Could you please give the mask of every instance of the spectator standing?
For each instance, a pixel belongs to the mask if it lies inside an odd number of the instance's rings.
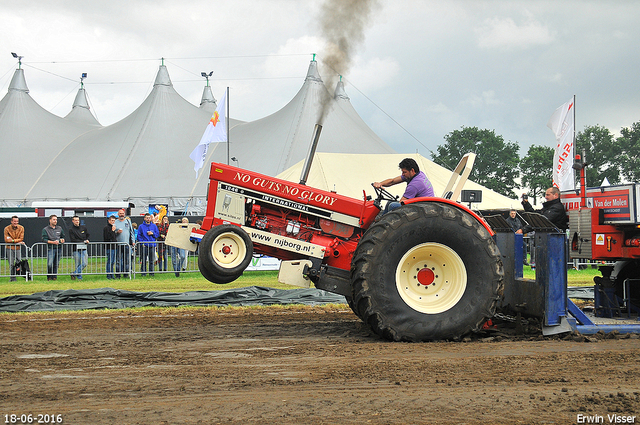
[[[123,278],[128,278],[129,276],[131,256],[131,250],[135,243],[134,229],[130,219],[125,216],[125,210],[121,208],[118,212],[118,218],[115,222],[117,243],[118,241],[116,256],[116,278],[120,278],[121,274]]]
[[[16,281],[15,268],[15,264],[22,260],[22,255],[21,250],[22,246],[27,246],[24,242],[24,227],[19,224],[19,219],[16,215],[11,218],[11,224],[5,227],[4,232],[4,242],[7,244],[6,249],[6,254],[10,269],[10,281]]]
[[[181,249],[181,253],[180,254],[182,258],[182,271],[186,271],[188,264],[188,253],[186,249]],[[183,217],[181,220],[182,224],[189,224],[189,221],[187,217]]]
[[[505,219],[515,233],[522,234],[523,232],[523,227],[522,223],[518,217],[517,218],[517,213],[515,209],[511,209],[509,215],[510,216]]]
[[[179,274],[182,269],[184,264],[186,260],[186,251],[187,250],[175,247],[171,247],[171,252],[172,264],[174,271],[176,277],[179,277]],[[178,223],[189,224],[188,218],[184,217]]]
[[[565,232],[568,226],[568,220],[566,212],[560,198],[560,190],[556,187],[551,187],[546,190],[545,195],[546,202],[544,202],[541,210],[535,211],[524,195],[521,203],[527,212],[536,212],[541,214],[544,216],[559,229],[563,232]]]
[[[157,250],[158,254],[158,271],[167,271],[168,266],[167,261],[167,249],[165,244],[169,226],[169,219],[166,215],[162,217],[162,220],[158,228],[159,233]]]
[[[194,254],[196,257],[199,255],[199,244],[197,244],[195,249]],[[202,227],[203,223],[203,220],[197,220],[196,223],[198,227],[198,229]]]
[[[69,242],[73,242],[73,252],[75,263],[75,272],[71,274],[71,280],[76,280],[74,279],[82,280],[82,272],[86,267],[88,263],[88,252],[89,234],[85,225],[80,224],[80,220],[78,216],[72,216],[72,225],[69,231]]]
[[[116,219],[113,215],[107,218],[107,225],[103,229],[103,239],[105,243],[106,267],[107,279],[115,279],[114,274],[114,270],[116,263],[116,252],[117,236],[115,223]]]
[[[142,276],[145,276],[147,271],[147,260],[148,262],[148,270],[150,276],[154,276],[154,260],[156,245],[155,243],[159,236],[158,228],[155,223],[152,222],[152,217],[150,213],[146,213],[144,216],[144,222],[138,227],[138,238],[139,246],[141,249],[140,255],[141,261],[141,272]]]
[[[47,243],[47,280],[57,280],[58,265],[61,254],[62,245],[65,241],[65,236],[64,231],[61,227],[57,225],[57,215],[51,215],[49,219],[49,225],[44,228],[42,232],[42,238],[43,242]]]
[[[134,241],[134,248],[132,253],[132,257],[134,262],[136,261],[136,255],[139,255],[137,243],[138,239],[138,225],[136,222],[132,222],[133,233]],[[140,264],[140,260],[136,263]],[[132,266],[132,269],[136,267]]]
[[[524,227],[521,220],[518,218],[517,213],[515,209],[511,209],[509,215],[506,220],[509,225],[516,234],[524,234]],[[523,265],[529,265],[527,258],[527,243],[523,238],[523,250],[524,256]]]

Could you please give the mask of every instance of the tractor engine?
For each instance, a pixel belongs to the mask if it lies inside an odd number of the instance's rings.
[[[380,209],[369,199],[358,200],[333,193],[239,169],[228,165],[214,163],[212,166],[206,217],[201,228],[192,231],[191,237],[200,243],[208,230],[224,225],[233,225],[241,228],[244,232],[230,232],[248,236],[246,241],[237,240],[236,245],[245,244],[248,248],[244,255],[249,256],[249,248],[255,253],[271,256],[286,261],[308,259],[316,264],[349,272],[353,255],[365,230],[374,220]],[[227,261],[235,255],[229,254],[217,261]],[[224,251],[234,252],[228,242]],[[232,235],[232,239],[240,238]]]
[[[298,213],[295,216],[288,211],[278,208],[270,208],[266,206],[253,203],[248,205],[251,209],[248,217],[249,219],[247,225],[262,230],[279,235],[291,237],[309,242],[312,236],[314,231],[312,227],[315,223],[315,220]]]
[[[247,226],[273,234],[310,243],[316,245],[325,246],[325,261],[328,265],[349,270],[351,258],[355,250],[362,231],[351,226],[344,225],[328,220],[315,217],[285,209],[268,205],[253,202],[247,204]],[[292,259],[305,258],[305,254],[297,255],[254,243],[254,249],[256,253],[273,256],[283,259]]]

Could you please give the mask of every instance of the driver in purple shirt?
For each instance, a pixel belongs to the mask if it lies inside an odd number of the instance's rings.
[[[373,182],[374,188],[389,187],[402,182],[406,182],[407,186],[403,195],[399,202],[389,202],[384,211],[385,213],[400,207],[402,202],[406,200],[418,197],[435,197],[433,187],[425,173],[420,170],[416,161],[411,158],[405,158],[400,162],[399,167],[401,170],[401,175],[396,177],[387,179],[381,182]]]

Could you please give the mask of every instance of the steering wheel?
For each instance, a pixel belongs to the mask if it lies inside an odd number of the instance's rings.
[[[386,189],[382,188],[384,187],[376,188],[373,184],[374,183],[371,184],[375,191],[376,195],[376,199],[374,202],[375,205],[382,209],[381,206],[382,201],[387,201],[394,202],[398,201],[398,196],[390,194]]]

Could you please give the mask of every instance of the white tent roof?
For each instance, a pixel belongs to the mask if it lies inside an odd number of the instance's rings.
[[[200,108],[205,110],[211,114],[214,112],[217,107],[217,103],[214,97],[210,86],[206,85],[204,88],[202,97],[201,99]]]
[[[198,143],[212,114],[193,105],[181,97],[174,89],[165,66],[161,64],[151,93],[132,114],[112,125],[96,129],[75,139],[53,159],[28,195],[29,200],[127,200],[134,203],[171,203],[172,198],[181,198],[182,206],[196,187],[195,172],[189,154]],[[196,194],[205,197],[207,179],[199,183],[203,186]]]
[[[22,69],[16,71],[7,95],[0,102],[0,147],[3,152],[17,152],[2,170],[15,177],[10,184],[0,187],[0,204],[11,205],[38,200],[130,201],[140,207],[148,204],[167,203],[173,211],[179,210],[202,214],[205,206],[210,161],[226,163],[228,157],[237,157],[239,167],[273,176],[279,174],[292,181],[299,181],[302,165],[307,155],[320,108],[321,96],[328,93],[317,71],[317,63],[312,61],[301,89],[289,103],[273,114],[253,122],[230,120],[230,143],[211,144],[204,168],[196,180],[190,153],[199,142],[216,104],[210,86],[205,87],[200,107],[193,106],[175,91],[165,65],[160,66],[152,92],[133,113],[113,125],[101,127],[89,109],[84,88],[79,89],[72,111],[63,119],[47,112],[30,98]],[[351,104],[341,81],[336,87],[331,108],[324,121],[309,185],[330,190],[360,198],[363,189],[372,194],[371,182],[399,174],[397,165],[405,156],[413,156],[427,173],[437,191],[441,191],[449,178],[450,172],[421,156],[397,154],[364,123]],[[479,208],[509,207],[514,201],[483,189],[483,202]],[[466,188],[481,188],[470,181]],[[398,186],[394,188],[400,195],[403,189]]]
[[[81,87],[78,91],[71,110],[65,118],[70,121],[97,127],[101,126],[100,124],[91,112],[87,99],[86,94],[84,87]]]
[[[280,110],[264,118],[236,126],[230,130],[230,156],[237,158],[240,167],[268,175],[275,176],[307,156],[312,140],[314,128],[319,119],[320,101],[323,95],[330,95],[318,73],[316,61],[311,61],[303,86],[292,100]],[[317,152],[357,153],[394,153],[396,152],[374,133],[364,122],[353,108],[341,82],[336,89],[337,97],[324,121]],[[208,160],[216,162],[226,162],[226,146],[218,145],[210,152]]]
[[[0,102],[0,151],[3,152],[2,171],[3,176],[11,176],[11,181],[0,186],[0,204],[7,205],[18,205],[24,200],[29,188],[34,184],[40,174],[49,164],[58,152],[72,140],[81,134],[96,128],[94,124],[61,118],[47,111],[35,102],[29,94],[24,75],[24,69],[17,69],[14,74],[7,93]]]
[[[400,175],[398,164],[405,158],[409,157],[415,159],[421,171],[425,173],[433,185],[436,196],[442,196],[445,188],[452,174],[451,171],[418,154],[351,154],[319,153],[315,156],[306,184],[311,187],[332,191],[357,199],[363,199],[363,191],[375,198],[375,193],[371,183]],[[506,197],[476,183],[468,180],[463,189],[472,190],[482,190],[482,203],[471,204],[474,209],[491,209],[510,208],[516,206],[517,200]],[[298,183],[300,179],[303,167],[305,161],[300,161],[276,177]],[[402,196],[407,184],[399,184],[386,189],[392,194]]]

